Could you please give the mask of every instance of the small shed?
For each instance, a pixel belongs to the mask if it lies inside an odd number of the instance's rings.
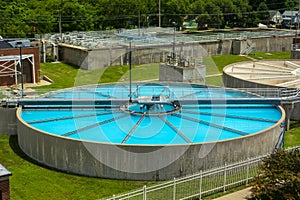
[[[20,84],[23,78],[23,83],[35,83],[39,82],[39,48],[30,46],[30,40],[0,40],[0,86],[5,86],[16,85]]]

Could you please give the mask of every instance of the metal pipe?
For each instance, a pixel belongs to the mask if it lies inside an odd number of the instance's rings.
[[[21,79],[21,86],[20,97],[23,98],[24,86],[23,70],[22,59],[22,47],[23,43],[20,41],[16,43],[20,50],[20,63]]]
[[[129,73],[130,77],[128,78],[130,78],[129,83],[130,81],[130,88],[129,101],[131,104],[132,100],[132,74],[131,69],[132,65],[131,67],[132,63],[131,59],[132,53],[131,45],[131,41],[130,39],[129,46],[129,50],[130,48],[129,55]]]

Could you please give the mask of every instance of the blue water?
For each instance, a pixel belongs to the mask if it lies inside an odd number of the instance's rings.
[[[173,105],[167,104],[160,104],[153,110],[148,110],[144,107],[140,108],[140,104],[134,104],[128,107],[129,110],[140,113],[135,115],[130,115],[127,111],[122,111],[119,107],[109,108],[75,108],[63,108],[39,109],[38,107],[34,109],[23,109],[21,116],[30,126],[57,136],[70,138],[74,139],[117,144],[134,144],[149,145],[160,144],[164,145],[171,144],[183,144],[205,142],[211,142],[241,137],[256,133],[272,126],[281,118],[281,111],[275,106],[267,104],[230,104],[226,105],[224,100],[224,104],[188,104],[181,105],[181,109],[174,111]],[[137,84],[135,82],[132,86],[132,98],[134,99],[143,96],[154,96],[167,97],[171,99],[196,99],[225,98],[233,97],[246,98],[252,95],[234,90],[225,90],[221,88],[208,88],[204,86],[199,86],[184,84],[161,85],[156,83]],[[84,99],[128,99],[129,91],[129,85],[97,85],[68,89],[44,95],[43,98]],[[160,113],[158,115],[150,115],[154,112]],[[162,113],[164,112],[173,111],[172,113]]]
[[[193,105],[184,105],[181,111],[173,115],[151,116],[131,115],[118,109],[108,109],[104,110],[98,109],[73,109],[65,110],[61,109],[43,110],[36,109],[34,110],[23,110],[21,116],[29,125],[46,132],[59,136],[82,140],[120,144],[120,143],[129,144],[187,144],[190,142],[196,143],[201,142],[210,142],[241,137],[245,135],[252,134],[265,129],[275,124],[281,117],[281,113],[277,108],[270,105],[248,106],[233,105],[220,107],[222,106],[215,107],[208,105],[195,106]],[[125,139],[128,134],[130,134],[126,141]],[[140,119],[140,125],[136,125]],[[167,123],[165,121],[169,122],[171,126]],[[189,140],[188,142],[185,137]]]
[[[240,97],[246,97],[251,94],[242,93],[235,90],[226,90],[226,91],[222,88],[216,88],[212,87],[210,88],[203,86],[181,85],[170,85],[148,84],[150,83],[145,84],[139,83],[141,84],[134,83],[132,86],[132,98],[134,99],[140,96],[151,96],[156,95],[174,98],[217,98]],[[114,85],[116,86],[108,85],[96,85],[85,87],[72,88],[50,93],[43,96],[46,98],[59,98],[70,99],[74,98],[78,99],[107,99],[114,98],[118,99],[123,98],[127,98],[130,93],[130,89],[127,83],[126,85]]]

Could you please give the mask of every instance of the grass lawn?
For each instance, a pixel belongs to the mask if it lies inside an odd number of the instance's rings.
[[[219,56],[212,56],[212,59],[220,73],[224,72],[223,71],[223,68],[228,65],[236,62],[250,61],[250,59],[244,56],[236,55],[221,55]]]
[[[35,89],[42,90],[49,90],[67,88],[71,87],[91,84],[106,83],[116,82],[129,81],[129,66],[115,66],[94,70],[81,70],[77,67],[62,63],[40,63],[40,71],[41,75],[45,75],[49,77],[54,83],[50,85],[38,87],[35,87]],[[153,64],[149,64],[132,66],[132,81],[138,81],[158,79],[159,70],[159,66],[158,62]]]
[[[5,166],[8,170],[12,172],[12,176],[10,178],[11,196],[11,200],[37,199],[49,200],[56,199],[73,199],[97,199],[128,191],[133,189],[142,187],[144,185],[149,184],[146,182],[132,181],[114,180],[95,178],[80,176],[57,171],[38,164],[23,153],[17,144],[17,136],[0,136],[0,163]]]
[[[300,145],[300,123],[296,121],[291,121],[290,127],[290,131],[289,129],[285,134],[285,141],[284,146],[285,148],[293,146],[297,146]]]
[[[11,199],[15,200],[22,199],[97,199],[117,194],[141,187],[146,184],[154,184],[151,182],[125,181],[119,180],[111,180],[79,176],[65,173],[54,170],[38,164],[29,158],[18,148],[16,136],[0,136],[0,163],[13,173],[10,179],[11,189]],[[122,81],[129,81],[128,66],[119,66],[90,71],[81,70],[76,67],[61,63],[41,63],[41,75],[46,75],[54,81],[53,85],[38,87],[34,88],[42,91],[53,90],[88,84],[104,83]],[[207,75],[212,75],[217,74],[217,76],[210,76],[206,81],[206,85],[222,85],[222,77],[218,74],[222,73],[223,67],[234,62],[249,61],[246,57],[234,55],[224,55],[220,56],[214,56],[210,59],[205,59],[204,62],[207,66]],[[153,80],[158,79],[159,64],[151,64],[147,65],[141,65],[133,66],[132,75],[133,81]],[[300,145],[300,124],[296,122],[292,122],[291,126],[291,130],[286,133],[285,138],[285,146]],[[257,53],[255,56],[261,55]],[[276,57],[280,57],[278,54]]]
[[[77,67],[62,63],[40,63],[40,71],[41,75],[45,75],[54,81],[54,83],[46,86],[36,87],[34,88],[40,91],[46,92],[50,90],[53,90],[78,86],[90,84],[107,83],[118,82],[125,82],[129,81],[129,66],[114,66],[101,69],[93,70],[89,71],[85,70],[81,70]],[[229,64],[236,62],[245,61],[249,61],[249,59],[243,56],[233,55],[224,55],[220,56],[213,56],[213,57],[204,59],[204,63],[207,67],[206,72],[207,75],[212,75],[221,74],[224,67]],[[152,64],[136,65],[132,66],[132,81],[149,81],[158,80],[159,76],[159,63],[154,63]],[[222,86],[222,77],[220,76],[207,77],[206,84],[209,85]]]
[[[249,54],[250,57],[251,55],[251,57],[259,60],[262,59],[290,59],[291,57],[291,52],[271,52],[267,53],[263,52],[253,52]]]

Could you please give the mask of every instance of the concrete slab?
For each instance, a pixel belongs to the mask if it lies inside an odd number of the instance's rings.
[[[215,200],[244,200],[248,198],[245,198],[251,194],[250,188],[251,190],[250,186],[249,188],[244,188],[246,189],[241,190],[225,195],[221,197],[216,198]]]

